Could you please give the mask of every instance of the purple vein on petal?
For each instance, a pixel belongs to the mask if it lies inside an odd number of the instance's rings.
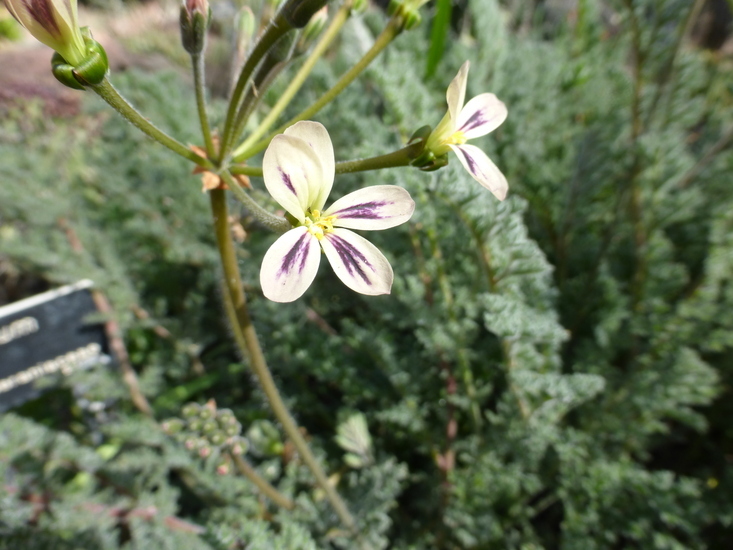
[[[349,274],[353,277],[357,275],[369,286],[373,285],[364,269],[364,265],[376,273],[376,270],[364,255],[355,247],[350,243],[344,239],[335,235],[331,234],[328,238],[341,259],[344,266]]]
[[[485,117],[485,112],[482,110],[477,110],[470,116],[459,130],[464,133],[480,126],[485,125],[488,121]]]
[[[292,272],[293,268],[297,266],[298,275],[302,273],[305,267],[307,258],[308,258],[309,248],[307,239],[312,238],[310,234],[306,232],[298,240],[283,258],[281,266],[277,273],[277,279],[284,275],[286,276]]]
[[[286,186],[293,194],[297,195],[295,188],[293,185],[290,175],[283,170],[282,168],[278,167],[278,170],[281,176],[283,182]]]
[[[393,202],[387,201],[373,201],[346,207],[335,212],[332,215],[342,219],[383,219],[386,217],[380,214],[380,209],[383,207],[394,203]]]
[[[34,1],[24,0],[24,4],[30,16],[50,33],[53,31],[61,33],[56,20],[53,15],[53,8],[49,1],[50,0]]]

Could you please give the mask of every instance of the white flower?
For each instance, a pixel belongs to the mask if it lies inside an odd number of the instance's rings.
[[[474,97],[464,106],[469,63],[467,60],[462,66],[448,88],[447,93],[448,112],[429,137],[425,149],[433,152],[436,157],[444,155],[450,150],[454,152],[464,167],[480,184],[488,189],[501,201],[505,198],[508,188],[507,179],[485,153],[475,146],[466,144],[467,140],[483,136],[494,130],[503,123],[507,116],[507,108],[494,94],[486,93]]]
[[[77,20],[77,0],[5,0],[5,4],[10,13],[38,40],[56,51],[70,64],[76,67],[84,61],[87,56],[85,45]]]
[[[302,121],[287,129],[284,133],[273,138],[264,156],[263,175],[266,186],[273,198],[300,224],[278,238],[266,253],[261,267],[260,280],[264,295],[275,302],[291,302],[300,297],[316,277],[322,249],[338,277],[352,290],[367,295],[389,294],[393,280],[393,271],[386,258],[373,244],[348,229],[373,230],[386,229],[406,222],[412,215],[415,205],[408,192],[397,186],[382,185],[365,188],[342,197],[324,211],[324,205],[333,185],[335,166],[333,147],[325,126],[315,122]]]

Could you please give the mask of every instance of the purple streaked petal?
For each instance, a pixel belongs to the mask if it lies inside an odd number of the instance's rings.
[[[505,105],[493,94],[486,93],[475,97],[470,100],[461,111],[458,117],[457,129],[462,132],[467,139],[473,139],[485,135],[494,130],[504,122],[507,117],[507,110]]]
[[[324,216],[334,216],[333,226],[364,230],[378,230],[385,229],[399,225],[409,220],[415,208],[415,204],[407,191],[399,186],[379,185],[360,189],[339,199],[324,212]]]
[[[323,180],[321,164],[314,150],[303,140],[293,136],[279,135],[274,137],[265,153],[263,161],[263,174],[265,185],[272,196],[283,208],[300,221],[304,221],[306,211],[310,204],[310,188]]]
[[[278,302],[291,302],[302,296],[313,281],[316,275],[320,261],[320,248],[317,238],[307,231],[306,227],[302,226],[293,229],[280,236],[268,250],[263,259],[260,275],[260,281],[263,293],[268,299]]]
[[[367,295],[374,295],[389,294],[393,280],[393,272],[389,263],[382,253],[370,242],[358,235],[346,229],[337,228],[327,234],[320,242],[328,260],[336,274],[343,283],[354,291]]]
[[[446,96],[450,117],[454,127],[457,125],[458,118],[464,103],[465,99],[467,80],[470,64],[467,60],[459,70],[456,76],[451,82],[447,90]]]
[[[451,149],[455,152],[458,158],[464,167],[471,175],[475,180],[488,189],[501,201],[505,199],[508,189],[508,184],[506,179],[501,172],[482,150],[475,146],[469,145],[451,145]]]
[[[302,139],[311,147],[321,163],[323,179],[318,182],[310,182],[310,199],[309,206],[316,210],[322,210],[333,184],[335,172],[335,162],[333,146],[326,128],[321,123],[310,121],[301,121],[285,130],[284,134]]]

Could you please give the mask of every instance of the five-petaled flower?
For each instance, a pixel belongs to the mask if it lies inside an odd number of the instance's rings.
[[[438,158],[452,149],[466,170],[482,185],[488,189],[501,201],[505,198],[508,187],[507,180],[501,172],[482,150],[475,146],[466,144],[467,140],[483,136],[494,130],[503,123],[507,116],[507,108],[494,94],[488,93],[481,94],[473,98],[464,106],[469,63],[467,60],[462,66],[448,88],[447,93],[448,112],[428,138],[425,149],[431,151]]]
[[[77,66],[83,62],[87,56],[85,45],[77,20],[77,0],[3,0],[6,6],[11,14],[38,40],[60,54],[70,65]]]
[[[291,302],[300,297],[316,277],[322,249],[338,277],[352,290],[367,295],[389,294],[393,280],[393,270],[384,256],[373,244],[348,229],[369,230],[387,229],[406,222],[412,214],[416,205],[407,191],[398,186],[382,185],[364,188],[340,198],[324,211],[324,205],[333,185],[335,166],[333,147],[328,133],[323,125],[309,121],[302,121],[287,129],[284,133],[273,138],[263,158],[263,174],[266,187],[275,200],[297,221],[297,225],[278,238],[264,256],[259,280],[265,297],[277,302]]]

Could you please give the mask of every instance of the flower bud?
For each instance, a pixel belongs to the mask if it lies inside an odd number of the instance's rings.
[[[196,55],[200,54],[205,47],[206,35],[211,19],[211,11],[207,0],[183,0],[180,11],[180,24],[182,44],[184,48],[189,54]]]
[[[198,415],[200,411],[201,407],[199,404],[192,402],[185,405],[182,409],[182,416],[185,418],[192,418]]]
[[[301,28],[305,27],[314,15],[327,4],[328,0],[288,0],[281,9],[280,13],[291,26],[295,28]]]
[[[316,39],[321,33],[325,27],[328,20],[328,7],[324,6],[313,15],[305,27],[301,36],[301,41],[310,42]]]
[[[218,447],[224,444],[227,440],[227,436],[224,432],[220,431],[216,431],[208,435],[209,442],[213,445]]]
[[[418,10],[428,1],[426,0],[391,0],[388,9],[388,13],[394,17],[397,17],[401,19],[402,27],[407,30],[414,28],[421,22],[421,17]]]
[[[161,424],[162,429],[169,435],[173,435],[178,433],[182,431],[184,426],[183,422],[177,418],[173,418],[165,421]]]
[[[5,0],[5,4],[11,15],[38,40],[53,49],[69,64],[75,67],[82,63],[87,57],[85,42],[82,36],[77,20],[77,0]]]

